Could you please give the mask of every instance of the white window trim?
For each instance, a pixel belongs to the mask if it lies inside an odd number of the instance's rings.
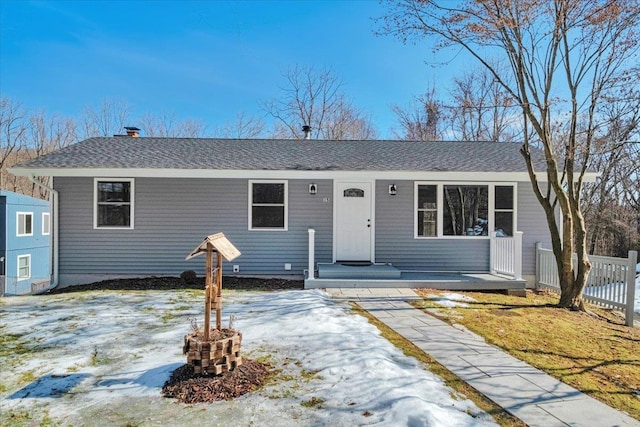
[[[33,212],[16,212],[16,236],[19,237],[24,237],[33,236],[34,222],[34,216]],[[31,216],[31,232],[22,234],[20,232],[20,217],[22,216]],[[26,218],[25,220],[25,229],[26,227]]]
[[[489,211],[490,221],[490,230],[495,230],[495,212],[512,212],[513,226],[513,231],[514,236],[517,230],[518,232],[517,223],[517,183],[493,183],[493,189],[490,193],[489,201],[490,203]],[[495,187],[504,186],[509,186],[512,185],[513,197],[513,205],[512,209],[495,209]]]
[[[93,228],[100,230],[130,230],[134,229],[135,183],[135,178],[115,178],[103,177],[101,178],[94,178],[93,188],[94,192],[93,203],[93,209],[94,213],[93,218]],[[130,226],[98,226],[98,182],[130,182]]]
[[[32,267],[31,262],[31,256],[32,255],[29,254],[25,255],[21,255],[17,256],[17,268],[16,273],[17,281],[27,280],[31,278]],[[29,273],[27,277],[20,277],[20,260],[22,259],[24,258],[28,259],[28,263]]]
[[[248,231],[288,231],[288,180],[248,180]],[[284,184],[284,228],[252,228],[252,222],[253,190],[253,184]]]
[[[467,240],[475,240],[490,239],[492,236],[451,236],[443,234],[444,204],[444,186],[451,185],[480,186],[488,186],[488,230],[494,230],[494,215],[495,186],[512,186],[513,190],[513,233],[517,231],[517,182],[483,182],[475,181],[471,182],[467,181],[414,181],[414,212],[413,217],[414,239],[423,240],[444,239]],[[436,236],[418,236],[418,185],[426,185],[437,186],[437,231]]]
[[[51,224],[50,219],[50,213],[46,212],[42,212],[42,235],[47,236],[45,235],[50,235]]]

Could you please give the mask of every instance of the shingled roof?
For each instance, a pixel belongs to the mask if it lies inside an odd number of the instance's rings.
[[[459,142],[449,141],[427,142],[387,140],[349,141],[248,139],[121,137],[94,137],[54,152],[20,164],[14,168],[20,170],[57,169],[64,170],[80,168],[123,169],[137,168],[146,169],[264,170],[409,171],[478,172],[526,172],[525,162],[519,152],[520,144],[488,142]],[[534,155],[542,161],[542,152],[536,151]]]

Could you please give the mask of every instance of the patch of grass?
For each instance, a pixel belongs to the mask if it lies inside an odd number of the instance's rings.
[[[589,313],[574,312],[556,307],[558,296],[550,293],[528,291],[526,298],[494,293],[463,292],[476,301],[466,302],[467,307],[438,308],[438,316],[450,322],[459,323],[512,355],[612,407],[627,413],[634,418],[640,420],[640,327],[624,327],[624,319],[617,313],[589,305]],[[416,303],[418,308],[431,308],[439,306],[433,301],[442,294],[432,290],[418,291],[425,299]]]
[[[316,396],[312,396],[311,399],[302,401],[300,404],[304,407],[309,408],[318,407],[324,403],[325,401],[324,399],[315,397]]]
[[[33,346],[29,345],[29,341],[23,339],[23,335],[15,334],[9,334],[4,332],[3,327],[0,331],[0,358],[4,358],[32,353],[34,350]]]
[[[418,360],[431,372],[441,378],[448,387],[452,388],[455,392],[460,394],[474,402],[479,408],[491,415],[496,422],[501,426],[506,427],[527,427],[522,421],[514,417],[463,381],[450,371],[408,340],[380,321],[358,305],[354,303],[351,303],[353,311],[367,319],[370,323],[378,328],[383,336],[407,356],[412,357]],[[459,396],[453,395],[452,398],[459,398]]]
[[[24,384],[33,382],[36,378],[36,375],[31,371],[26,371],[21,374],[18,381],[19,384]]]
[[[113,362],[115,359],[110,358],[105,354],[98,351],[98,347],[96,346],[95,345],[91,354],[90,362],[90,366],[94,366],[107,365]]]
[[[165,311],[161,317],[162,322],[166,324],[167,323],[171,320],[175,318],[175,314],[172,311],[168,310],[166,311]]]

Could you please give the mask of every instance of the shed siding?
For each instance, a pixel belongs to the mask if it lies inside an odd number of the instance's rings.
[[[308,180],[288,180],[288,231],[248,231],[248,179],[196,179],[140,178],[135,179],[134,230],[93,229],[93,178],[67,178],[57,177],[54,186],[60,193],[60,278],[71,275],[176,275],[185,270],[192,269],[202,274],[204,261],[199,259],[184,261],[185,256],[208,234],[222,231],[243,254],[232,263],[240,265],[240,275],[300,275],[307,266],[308,227],[316,228],[316,259],[320,262],[330,262],[332,245],[332,203],[323,202],[323,198],[331,198],[333,183],[329,180],[317,181],[318,195],[308,194]],[[292,271],[284,271],[284,263],[292,263]],[[226,274],[230,274],[230,266],[226,266]]]
[[[0,257],[4,257],[4,252],[6,248],[6,241],[7,241],[6,237],[8,232],[6,215],[7,207],[6,196],[0,194]],[[2,271],[0,271],[0,274],[2,274]]]
[[[50,278],[50,235],[42,235],[42,214],[50,211],[49,202],[13,192],[4,192],[2,196],[2,213],[0,222],[3,228],[1,237],[2,245],[0,252],[0,256],[4,256],[4,268],[5,278],[4,289],[0,290],[0,294],[4,293],[14,295],[31,293],[31,287],[32,283],[48,282]],[[17,236],[17,212],[32,213],[32,236]],[[30,255],[30,278],[18,280],[18,257]]]
[[[376,184],[376,218],[375,223],[376,237],[375,246],[376,262],[389,262],[402,270],[427,271],[489,271],[489,239],[414,239],[414,181],[395,181],[379,180]],[[397,195],[393,196],[388,194],[388,184],[397,184]]]

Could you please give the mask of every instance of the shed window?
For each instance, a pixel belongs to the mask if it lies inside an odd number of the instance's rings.
[[[287,230],[287,181],[250,181],[249,186],[250,198],[249,225],[251,230]]]
[[[18,280],[30,279],[31,275],[31,270],[30,266],[31,262],[31,255],[22,255],[17,257],[18,270]]]
[[[50,213],[42,213],[42,235],[49,235],[50,233]]]
[[[133,208],[134,196],[133,179],[119,180],[109,180],[95,179],[95,228],[109,228],[128,229],[133,228]]]
[[[17,236],[33,236],[33,212],[17,212]]]

